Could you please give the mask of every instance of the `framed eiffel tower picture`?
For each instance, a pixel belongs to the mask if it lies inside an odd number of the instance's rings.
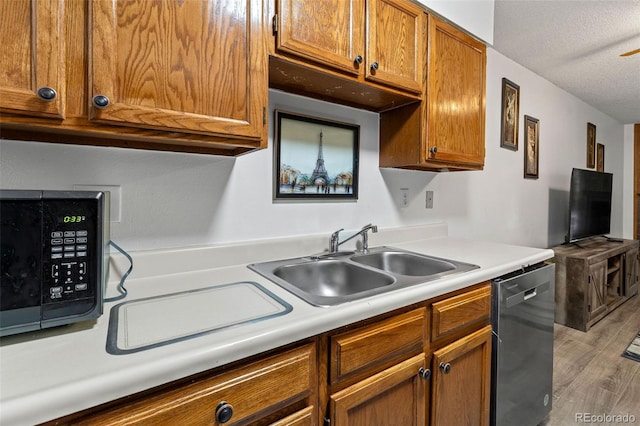
[[[323,200],[358,200],[358,175],[359,137],[360,129],[359,125],[333,121],[276,110],[275,114],[274,161],[274,200],[298,199]]]

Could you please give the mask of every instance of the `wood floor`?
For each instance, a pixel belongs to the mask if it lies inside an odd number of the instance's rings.
[[[640,425],[640,363],[620,356],[627,346],[640,330],[640,296],[636,295],[595,325],[587,333],[556,324],[554,334],[553,408],[549,416],[541,425],[546,426],[559,426],[581,424],[631,424]],[[605,422],[581,421],[576,417],[588,413],[593,416],[611,416],[623,415],[635,416],[635,422],[624,422],[612,416]]]

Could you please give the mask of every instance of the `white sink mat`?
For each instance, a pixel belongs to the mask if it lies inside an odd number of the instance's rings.
[[[262,320],[286,314],[293,309],[290,305],[257,283],[251,282],[238,282],[199,289],[121,303],[112,307],[107,342],[107,352],[115,354],[136,352],[206,334],[225,328]]]

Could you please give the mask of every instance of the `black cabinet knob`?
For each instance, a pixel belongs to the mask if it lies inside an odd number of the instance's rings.
[[[354,63],[358,65],[362,64],[363,62],[363,57],[361,55],[357,55],[354,59]]]
[[[93,104],[96,108],[100,109],[104,109],[109,106],[110,101],[108,97],[103,95],[95,95],[93,99]]]
[[[450,363],[447,363],[441,362],[439,366],[439,367],[444,373],[445,374],[449,374],[451,370],[451,366]]]
[[[371,71],[375,71],[378,70],[379,66],[380,65],[376,62],[373,62],[370,67]]]
[[[429,150],[430,153],[435,154],[436,154],[438,150],[437,147],[433,146],[435,147],[431,147]]]
[[[419,377],[423,379],[423,380],[427,380],[430,378],[431,374],[431,373],[430,369],[420,368],[418,372]]]
[[[215,416],[218,423],[225,423],[232,419],[233,413],[233,406],[225,401],[221,401],[217,406],[215,412]]]
[[[56,99],[57,95],[57,93],[54,89],[50,87],[46,86],[42,87],[37,90],[37,94],[40,99],[45,101],[50,102]]]

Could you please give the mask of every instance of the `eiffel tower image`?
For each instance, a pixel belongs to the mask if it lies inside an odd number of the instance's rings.
[[[320,140],[319,145],[318,156],[315,168],[313,172],[310,180],[313,185],[319,179],[324,180],[326,186],[329,184],[329,177],[326,169],[324,164],[323,151],[323,134],[321,129],[320,136]]]

